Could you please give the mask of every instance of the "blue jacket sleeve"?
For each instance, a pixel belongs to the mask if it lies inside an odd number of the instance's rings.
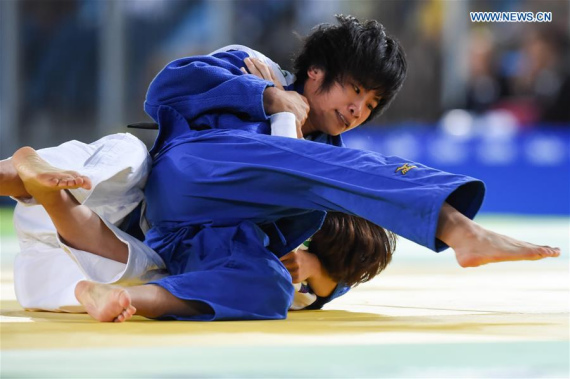
[[[245,67],[243,60],[249,55],[241,51],[231,51],[216,54],[212,56],[196,56],[179,59],[170,63],[154,78],[149,87],[144,106],[146,113],[158,123],[158,108],[162,105],[169,106],[179,113],[189,122],[203,114],[215,112],[231,113],[249,121],[264,121],[268,119],[263,107],[263,92],[269,86],[273,86],[272,82],[260,79],[252,75],[247,75],[240,71],[240,67]]]

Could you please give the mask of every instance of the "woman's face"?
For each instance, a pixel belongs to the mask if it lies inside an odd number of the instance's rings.
[[[315,67],[308,69],[308,77],[304,85],[304,95],[309,102],[310,110],[307,120],[302,129],[304,135],[318,131],[335,136],[359,126],[365,121],[381,99],[376,92],[364,89],[360,84],[348,78],[342,83],[335,82],[328,91],[324,92],[319,91],[325,75],[324,71]]]

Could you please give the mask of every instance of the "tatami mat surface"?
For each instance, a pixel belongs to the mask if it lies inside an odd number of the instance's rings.
[[[451,252],[436,255],[401,240],[394,262],[382,275],[332,303],[323,311],[292,312],[286,321],[201,323],[195,322],[157,322],[138,317],[124,324],[99,323],[92,320],[86,315],[23,311],[13,296],[11,262],[17,250],[16,240],[8,233],[2,233],[1,332],[1,377],[141,377],[145,378],[220,377],[478,377],[496,378],[570,377],[570,360],[568,315],[570,310],[569,239],[570,223],[568,219],[507,218],[483,217],[479,222],[501,232],[542,244],[558,245],[563,249],[564,257],[544,261],[503,263],[472,269],[462,269],[456,265]]]

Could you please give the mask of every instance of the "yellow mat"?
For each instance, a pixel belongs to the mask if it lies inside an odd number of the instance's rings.
[[[141,377],[145,378],[212,377],[490,377],[570,377],[570,354],[569,341],[570,277],[567,257],[536,262],[514,262],[463,270],[455,264],[451,253],[435,255],[402,240],[394,262],[382,275],[332,303],[325,310],[292,312],[287,320],[247,322],[159,322],[137,317],[124,324],[100,323],[91,320],[88,315],[24,311],[16,302],[13,294],[7,247],[15,249],[4,237],[2,257],[2,294],[0,319],[1,377]],[[568,252],[566,237],[567,219],[543,231],[559,237],[551,237]]]

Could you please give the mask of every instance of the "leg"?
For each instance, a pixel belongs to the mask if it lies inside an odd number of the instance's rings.
[[[52,220],[59,234],[72,247],[121,262],[126,263],[128,256],[128,247],[112,233],[97,215],[87,207],[78,203],[65,189],[78,188],[90,189],[91,185],[90,179],[75,172],[58,169],[48,164],[32,149],[28,147],[20,148],[14,155],[13,162],[27,192],[35,198],[44,208]]]
[[[92,317],[99,321],[107,321],[122,322],[131,318],[135,313],[150,318],[155,318],[165,315],[191,316],[201,314],[212,313],[209,307],[200,302],[180,300],[162,287],[155,285],[146,285],[130,287],[122,287],[85,281],[81,281],[77,285],[75,291],[76,297]]]
[[[6,159],[1,161],[0,162],[0,196],[26,197],[30,196],[26,190],[21,179],[20,178],[17,171],[13,165],[12,159]]]
[[[560,255],[560,249],[547,246],[539,246],[514,239],[491,231],[484,228],[460,213],[445,202],[441,210],[438,224],[437,237],[451,247],[455,252],[458,263],[463,267],[473,267],[496,262],[526,260],[537,260],[549,257],[556,257]]]
[[[219,130],[188,133],[187,142],[176,145],[157,158],[147,185],[148,215],[152,224],[177,219],[186,219],[193,224],[211,220],[224,221],[224,214],[231,220],[237,218],[265,221],[298,214],[301,209],[310,210],[340,211],[357,215],[386,228],[408,239],[437,251],[446,248],[437,238],[457,250],[459,263],[464,266],[518,259],[529,260],[558,255],[558,251],[512,240],[485,230],[469,220],[477,213],[483,198],[484,188],[481,182],[465,176],[446,173],[398,158],[350,149],[342,149],[307,141],[269,137],[232,131],[232,135]],[[480,258],[464,260],[466,254],[477,254]],[[447,206],[441,207],[447,201],[454,211],[450,215]],[[407,162],[410,169],[405,172],[401,169]],[[231,206],[233,213],[228,215],[226,210]]]
[[[14,290],[19,304],[26,310],[38,310],[60,312],[85,312],[84,307],[79,303],[74,295],[74,288],[79,281],[87,279],[78,266],[68,254],[60,248],[40,241],[24,244],[20,253],[16,255],[14,263]],[[39,209],[42,207],[33,207]]]
[[[133,285],[147,282],[162,276],[163,262],[149,252],[139,255],[140,247],[117,229],[112,229],[121,240],[128,241],[129,249],[136,245],[136,256],[126,265],[110,259],[94,259],[89,252],[62,245],[58,239],[55,226],[42,206],[29,206],[37,203],[26,190],[13,164],[13,159],[0,162],[0,194],[19,197],[29,205],[19,204],[14,214],[14,222],[22,252],[17,256],[14,269],[14,285],[18,300],[24,308],[54,311],[83,311],[83,307],[77,300],[74,294],[75,285],[81,280],[91,280],[109,283],[117,280]],[[129,134],[113,134],[88,144],[77,141],[69,141],[54,147],[38,150],[40,157],[52,166],[80,172],[91,180],[91,190],[80,188],[68,190],[78,202],[87,206],[100,216],[110,228],[118,224],[137,206],[144,196],[142,190],[150,165],[147,149],[141,141]],[[5,194],[8,183],[7,179],[16,180],[20,190],[16,193],[12,190]],[[144,266],[143,257],[149,257],[150,264]]]

